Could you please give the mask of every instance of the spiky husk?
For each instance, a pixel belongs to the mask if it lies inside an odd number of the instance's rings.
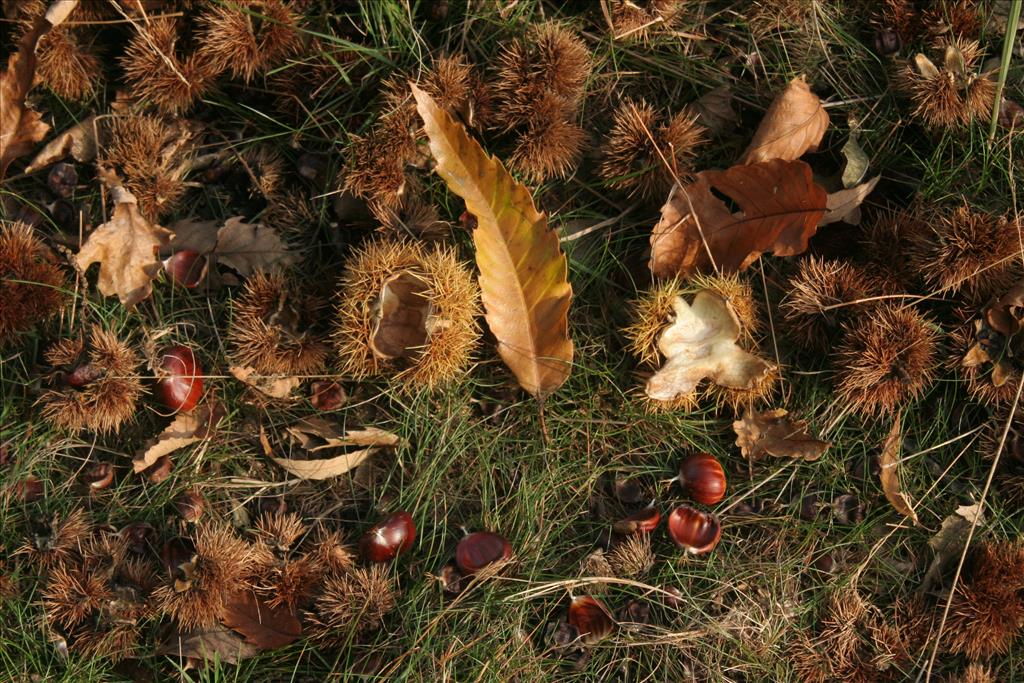
[[[924,29],[930,36],[934,44],[943,45],[953,40],[977,40],[980,35],[982,22],[979,12],[978,0],[939,0],[929,4],[922,13],[921,20]]]
[[[900,304],[884,303],[872,309],[870,313],[844,325],[843,337],[833,359],[835,370],[834,385],[839,398],[855,411],[867,416],[886,414],[921,395],[933,382],[936,370],[938,335],[932,323],[914,308]]]
[[[651,540],[649,534],[633,534],[617,544],[612,549],[607,555],[607,561],[612,571],[612,575],[625,578],[636,579],[644,577],[654,567],[655,557],[651,548]]]
[[[968,352],[978,342],[972,323],[967,323],[956,328],[948,333],[948,347],[950,351],[946,365],[964,380],[968,393],[972,399],[991,406],[1003,406],[1012,404],[1016,396],[1022,374],[1013,359],[1007,359],[1013,370],[1000,385],[996,385],[993,376],[994,364],[990,361],[977,365],[964,366],[963,360]]]
[[[889,608],[885,620],[879,617],[868,627],[873,652],[872,665],[879,671],[903,670],[918,656],[927,643],[930,617],[921,599],[897,599]]]
[[[674,311],[673,303],[677,297],[683,294],[683,287],[677,279],[656,282],[650,289],[641,293],[641,297],[631,302],[632,314],[632,323],[624,329],[623,333],[627,340],[627,350],[643,364],[655,367],[660,364],[661,354],[657,347],[658,338],[670,322]]]
[[[439,246],[431,248],[417,243],[378,238],[355,252],[347,262],[338,301],[338,322],[334,336],[344,374],[359,380],[385,372],[392,373],[396,381],[405,382],[411,387],[421,386],[430,388],[463,376],[481,335],[476,320],[480,313],[479,292],[471,274],[450,248]],[[432,303],[434,323],[429,327],[426,347],[403,367],[376,359],[369,344],[375,321],[377,305],[384,282],[393,274],[402,270],[410,270],[421,274],[428,287],[425,295]]]
[[[217,73],[226,72],[248,83],[257,75],[279,64],[299,47],[298,17],[284,0],[236,0],[230,3],[214,3],[199,16],[198,55],[206,60]]]
[[[753,342],[761,329],[760,308],[750,283],[739,274],[727,275],[697,274],[689,278],[685,290],[687,294],[695,295],[702,290],[708,290],[717,294],[724,299],[737,318],[741,329],[741,338]]]
[[[453,114],[466,115],[473,99],[473,90],[475,81],[472,65],[463,53],[441,56],[435,59],[431,67],[424,75],[422,88],[433,97],[438,105]],[[403,83],[402,91],[409,97],[409,88],[407,83]]]
[[[87,342],[82,338],[60,340],[46,352],[46,359],[52,366],[73,368],[85,363],[91,365],[97,377],[80,388],[64,387],[45,391],[39,399],[42,417],[61,429],[71,432],[87,430],[101,434],[117,433],[122,425],[134,416],[137,403],[144,390],[141,380],[136,371],[141,361],[135,350],[112,332],[94,325],[89,333]]]
[[[86,100],[99,90],[103,77],[100,59],[90,45],[84,42],[82,35],[69,26],[58,26],[42,36],[38,43],[36,77],[57,96],[76,101]]]
[[[883,209],[876,213],[865,227],[860,243],[860,249],[865,260],[864,269],[878,285],[881,293],[892,294],[914,291],[913,287],[919,282],[920,274],[910,265],[907,255],[911,250],[911,245],[922,235],[931,230],[924,216],[925,212],[918,204],[907,208]]]
[[[868,6],[871,12],[869,22],[879,31],[891,31],[899,37],[901,46],[911,45],[917,41],[922,31],[921,14],[912,0],[883,0],[879,3],[874,0],[869,0]]]
[[[152,103],[169,114],[180,114],[190,109],[197,100],[210,91],[220,71],[204,56],[197,53],[183,55],[178,48],[179,37],[179,25],[174,18],[151,18],[148,22],[138,24],[137,31],[132,37],[120,61],[126,80],[135,96]]]
[[[257,523],[256,531],[258,540],[265,544],[277,553],[286,553],[297,545],[298,541],[308,532],[308,527],[297,514],[284,512],[286,513],[267,513],[261,516]]]
[[[910,98],[914,106],[912,114],[928,126],[936,128],[951,128],[968,125],[977,118],[982,120],[991,112],[995,94],[995,84],[987,74],[975,73],[982,55],[977,42],[958,39],[951,46],[960,52],[964,66],[963,70],[951,71],[944,65],[937,67],[938,73],[933,75],[919,72],[911,61],[907,63],[900,70],[897,80],[898,85]]]
[[[512,152],[508,159],[508,164],[511,169],[522,174],[532,183],[540,183],[553,178],[565,178],[577,165],[582,155],[587,136],[584,130],[562,113],[535,119],[528,124],[518,137]]]
[[[195,148],[196,130],[186,121],[178,120],[171,122],[157,116],[132,114],[113,117],[109,123],[109,143],[102,151],[103,164],[115,166],[119,170],[125,185],[136,198],[140,211],[153,221],[176,209],[184,196],[187,188],[184,179]]]
[[[339,87],[345,87],[345,69],[360,59],[360,53],[332,43],[315,36],[306,36],[309,41],[307,47],[299,49],[294,57],[285,60],[285,65],[275,69],[267,76],[268,88],[274,99],[275,109],[297,123],[303,123],[309,120],[321,95],[332,92]]]
[[[1005,654],[1021,634],[1024,618],[1024,546],[1020,542],[1001,541],[984,543],[974,552],[971,569],[956,586],[946,626],[945,644],[950,652],[964,655],[973,660]]]
[[[744,389],[724,387],[711,383],[704,389],[711,402],[718,406],[727,406],[738,412],[741,407],[754,407],[766,405],[774,396],[781,383],[781,374],[777,367],[773,367],[755,382],[752,387]],[[756,348],[749,348],[749,344],[740,344],[756,355],[767,357]]]
[[[0,226],[0,302],[0,347],[14,340],[18,334],[28,331],[58,313],[67,297],[65,293],[66,279],[49,249],[36,237],[32,228],[26,224],[2,222]]]
[[[610,8],[615,40],[638,41],[645,41],[657,35],[671,32],[682,15],[687,0],[612,0]]]
[[[988,667],[984,665],[976,663],[970,663],[963,671],[958,674],[950,676],[944,679],[945,683],[997,683],[996,677]]]
[[[249,585],[255,562],[255,557],[252,547],[226,526],[204,526],[197,530],[195,541],[195,553],[186,571],[177,570],[178,576],[171,577],[170,581],[153,590],[153,599],[160,609],[177,620],[182,628],[201,628],[211,626],[222,616],[229,593],[243,589]]]
[[[654,199],[662,201],[677,180],[686,180],[691,170],[690,163],[697,147],[705,140],[705,128],[697,123],[697,116],[685,111],[679,112],[664,124],[651,104],[624,102],[615,113],[613,125],[605,144],[604,156],[599,171],[601,176],[609,186],[645,200]]]
[[[879,293],[879,288],[863,270],[847,261],[828,260],[812,256],[801,261],[796,274],[789,279],[786,297],[780,306],[791,340],[800,347],[821,350],[828,348],[843,325],[872,306],[875,302],[865,300]]]
[[[233,301],[231,322],[227,334],[232,362],[243,367],[252,367],[259,373],[271,375],[306,375],[320,371],[324,367],[328,348],[326,342],[313,326],[325,304],[317,298],[299,290],[297,284],[280,270],[268,273],[258,272],[249,277],[241,294]]]
[[[246,150],[241,156],[240,161],[247,173],[251,175],[250,179],[253,185],[253,195],[257,194],[269,200],[275,197],[282,191],[284,180],[286,174],[284,161],[279,152],[271,147],[262,145]]]
[[[354,549],[340,531],[328,531],[321,527],[317,531],[317,539],[312,553],[324,572],[330,572],[336,574],[341,574],[355,568],[357,556]]]
[[[966,205],[961,205],[947,213],[938,213],[928,222],[932,229],[916,233],[911,240],[910,262],[921,274],[927,284],[940,292],[957,292],[965,294],[972,303],[983,303],[993,295],[1003,293],[1021,276],[1020,241],[1021,237],[1015,223],[983,213],[973,211]]]
[[[415,120],[415,109],[403,106],[386,114],[374,124],[365,136],[352,135],[345,151],[346,165],[343,178],[343,188],[363,199],[372,200],[384,205],[395,206],[399,203],[405,184],[405,165],[414,157],[417,145],[415,132],[418,126]]]
[[[308,245],[311,236],[315,234],[317,228],[324,219],[319,206],[302,191],[286,190],[280,194],[269,197],[267,208],[262,215],[261,222],[272,228],[288,242]]]
[[[373,201],[369,202],[369,210],[380,223],[380,230],[389,233],[396,238],[410,238],[428,241],[445,239],[451,232],[451,225],[441,219],[435,206],[424,198],[422,191],[410,177],[406,182],[405,189],[396,205]]]
[[[42,569],[48,569],[66,565],[79,557],[80,550],[92,532],[92,523],[83,509],[79,508],[65,515],[58,514],[53,517],[44,533],[35,534],[14,551],[14,556],[24,556],[33,564]]]
[[[373,565],[367,568],[357,568],[339,575],[330,577],[323,584],[322,592],[315,603],[314,612],[311,616],[312,635],[318,639],[326,642],[345,643],[353,636],[363,636],[380,629],[384,619],[396,607],[396,592],[394,584],[387,569],[379,565]]]

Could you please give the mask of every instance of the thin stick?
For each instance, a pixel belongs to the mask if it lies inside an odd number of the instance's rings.
[[[994,140],[997,129],[1003,91],[1013,54],[1013,50],[1023,2],[1018,0],[1010,3],[1010,10],[1008,18],[995,95],[988,139],[990,143]]]

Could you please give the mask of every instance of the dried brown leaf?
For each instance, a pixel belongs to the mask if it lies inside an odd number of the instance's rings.
[[[737,436],[735,444],[740,447],[743,455],[753,462],[766,456],[799,458],[809,461],[814,461],[821,457],[831,444],[817,439],[811,434],[806,421],[788,418],[788,410],[778,409],[761,412],[747,407],[742,418],[733,423],[733,428]]]
[[[139,473],[154,465],[160,458],[182,448],[210,437],[221,419],[226,414],[224,408],[218,403],[211,402],[200,406],[191,411],[178,413],[172,423],[162,431],[158,437],[149,441],[144,449],[139,452],[132,460],[134,472]]]
[[[168,656],[204,660],[218,660],[222,662],[234,664],[241,660],[255,656],[259,653],[258,649],[246,642],[237,634],[220,624],[216,624],[210,628],[183,631],[173,635],[170,639],[157,647],[157,653]]]
[[[810,89],[804,77],[800,76],[792,80],[773,102],[765,114],[749,146],[740,160],[739,164],[751,164],[775,159],[794,160],[802,156],[806,151],[815,151],[829,125],[829,118],[819,99]]]
[[[884,494],[894,509],[918,525],[919,521],[908,495],[901,490],[899,478],[899,468],[901,447],[902,443],[901,420],[897,414],[884,443],[880,457],[880,478]]]
[[[100,293],[106,296],[117,295],[124,306],[130,307],[150,296],[153,282],[163,267],[158,255],[160,249],[169,243],[171,232],[149,221],[139,212],[135,197],[122,186],[120,181],[112,171],[107,171],[103,180],[109,185],[114,208],[110,221],[99,226],[90,234],[76,258],[77,265],[84,273],[92,263],[101,263],[97,285]]]
[[[265,395],[272,398],[279,399],[289,398],[293,390],[301,384],[300,378],[293,376],[284,376],[260,375],[253,367],[230,366],[229,371],[234,377]]]
[[[674,300],[675,321],[659,336],[658,349],[666,359],[663,367],[647,381],[646,396],[658,401],[670,401],[693,394],[702,380],[710,379],[720,386],[738,389],[749,389],[772,369],[771,364],[740,348],[736,343],[741,330],[736,314],[722,297],[708,290],[702,290],[695,295],[692,306],[681,296]]]
[[[79,162],[90,162],[96,158],[97,151],[96,128],[96,116],[92,115],[62,132],[49,142],[33,158],[25,170],[26,173],[31,173],[50,165],[71,155],[73,159]]]
[[[283,604],[273,608],[260,599],[251,591],[244,590],[231,593],[226,600],[221,619],[224,624],[242,635],[247,643],[262,651],[284,647],[302,636],[301,624],[292,609]]]
[[[488,155],[463,127],[421,90],[412,86],[439,173],[451,190],[465,200],[467,212],[476,218],[477,226],[473,233],[482,299],[487,323],[497,339],[499,353],[522,387],[536,397],[542,398],[563,385],[571,370],[574,348],[568,333],[568,314],[572,291],[567,279],[568,267],[556,233],[549,228],[545,215],[538,212],[529,190],[510,175],[500,161]]]
[[[713,134],[718,135],[727,132],[736,126],[738,118],[732,107],[733,94],[730,85],[722,85],[706,93],[691,105],[690,109],[697,113],[699,122],[707,128]]]
[[[652,232],[650,269],[658,277],[687,276],[698,271],[711,271],[716,266],[721,272],[730,273],[745,269],[767,250],[781,256],[797,255],[805,250],[827,208],[827,193],[813,181],[810,167],[802,161],[774,160],[756,164],[735,166],[725,171],[703,171],[687,186],[675,186],[662,210],[661,219]],[[716,192],[728,196],[741,210],[734,214]]]
[[[935,554],[922,581],[922,591],[929,592],[941,585],[943,572],[958,560],[966,544],[971,526],[983,523],[984,517],[980,504],[959,506],[954,513],[947,516],[943,521],[939,531],[927,542]]]
[[[78,0],[57,0],[50,7],[45,15],[37,18],[31,29],[25,32],[18,44],[17,50],[8,57],[6,68],[0,75],[0,181],[5,176],[9,165],[15,159],[28,153],[36,143],[45,138],[50,126],[42,121],[40,114],[26,106],[25,97],[33,86],[37,62],[36,47],[39,39],[53,27],[61,24],[77,5]]]
[[[877,176],[872,179],[854,187],[828,194],[826,204],[827,208],[826,212],[818,222],[818,227],[841,221],[854,225],[859,224],[860,218],[859,209],[864,200],[873,190],[882,176]]]
[[[381,448],[399,446],[401,438],[390,432],[372,427],[340,433],[334,423],[320,417],[311,417],[300,421],[286,429],[298,446],[312,454],[325,450],[358,446],[359,450],[346,452],[330,458],[308,459],[279,458],[272,455],[273,450],[261,429],[261,440],[265,451],[272,460],[288,472],[302,479],[320,480],[340,475],[356,467]]]
[[[264,271],[294,263],[294,256],[288,252],[284,243],[273,229],[263,225],[246,223],[239,217],[232,217],[218,230],[216,247],[212,251],[218,263],[228,266],[243,276],[247,276],[256,271]]]

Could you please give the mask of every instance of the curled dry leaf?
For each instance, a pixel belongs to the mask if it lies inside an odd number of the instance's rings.
[[[873,190],[882,176],[876,176],[875,178],[853,187],[828,194],[826,202],[827,210],[818,223],[818,227],[841,221],[854,225],[860,224],[860,207],[864,200]]]
[[[922,591],[929,592],[941,585],[943,575],[950,566],[957,561],[966,545],[971,526],[982,524],[984,520],[983,510],[979,504],[967,506],[959,506],[955,512],[944,519],[939,530],[928,542],[935,554],[922,581]]]
[[[727,132],[736,126],[738,119],[737,115],[732,107],[733,94],[730,85],[722,85],[711,90],[690,105],[690,109],[698,115],[698,121],[707,128],[712,134],[717,135]]]
[[[5,70],[0,73],[0,180],[4,177],[11,161],[28,153],[34,145],[42,140],[51,127],[42,121],[39,113],[25,106],[25,97],[33,86],[37,62],[36,47],[41,37],[53,27],[61,24],[78,4],[78,0],[57,0],[50,7],[45,15],[37,18],[30,30],[26,31],[18,43],[17,50],[9,56]]]
[[[289,435],[301,449],[313,454],[326,450],[344,449],[351,447],[362,447],[357,450],[345,452],[333,457],[321,459],[302,459],[274,457],[272,448],[261,429],[261,441],[267,455],[277,464],[294,476],[309,480],[321,480],[340,475],[357,467],[380,448],[400,446],[402,440],[395,434],[376,428],[368,428],[339,433],[333,423],[317,416],[300,421],[287,429]]]
[[[901,421],[897,415],[884,443],[880,457],[880,478],[883,491],[888,501],[899,513],[912,520],[915,524],[919,523],[917,515],[913,508],[910,498],[901,490],[898,469],[902,442]]]
[[[105,170],[100,172],[110,190],[114,208],[110,221],[99,226],[90,234],[76,258],[77,265],[84,273],[92,263],[101,263],[97,285],[100,293],[106,296],[117,295],[124,306],[130,307],[150,296],[153,282],[163,267],[158,254],[160,249],[169,243],[171,232],[149,221],[139,212],[135,197],[123,187],[120,180],[113,171]]]
[[[473,233],[482,299],[487,323],[497,340],[499,353],[522,387],[537,398],[542,398],[559,388],[569,376],[573,357],[573,345],[568,333],[568,311],[573,290],[567,281],[568,266],[556,233],[549,228],[546,216],[538,212],[528,189],[509,174],[502,163],[489,155],[466,132],[464,127],[438,106],[430,96],[413,85],[412,89],[437,165],[437,171],[452,191],[464,199],[467,211],[477,219],[477,226]]]
[[[740,164],[751,164],[775,159],[795,160],[808,151],[815,151],[829,125],[829,118],[819,99],[810,89],[804,76],[792,80],[773,102],[765,114],[749,146],[739,161]]]
[[[210,266],[219,264],[230,268],[242,276],[247,277],[257,271],[267,271],[280,267],[287,267],[296,261],[274,229],[260,224],[249,224],[237,216],[227,219],[219,228],[217,221],[188,219],[178,221],[171,226],[173,237],[161,255],[166,258],[184,250],[192,251],[206,259],[207,268],[212,276],[218,271]],[[215,278],[213,284],[220,282],[220,278]]]
[[[849,189],[859,184],[867,174],[870,163],[870,159],[858,143],[858,132],[854,130],[841,150],[846,160],[842,176],[843,187]]]
[[[221,419],[225,416],[226,412],[219,403],[211,402],[200,406],[191,411],[178,413],[172,423],[146,445],[133,459],[133,470],[138,474],[152,466],[162,457],[182,448],[211,437]]]
[[[694,393],[702,380],[708,378],[720,386],[738,389],[750,389],[773,368],[770,363],[740,348],[736,343],[740,333],[740,325],[735,313],[723,298],[708,290],[701,290],[695,297],[691,306],[681,295],[674,302],[675,320],[661,335],[658,341],[658,350],[667,358],[661,369],[647,381],[646,396],[659,401],[669,401]]]
[[[158,654],[176,657],[211,661],[215,659],[225,663],[236,663],[244,659],[256,656],[259,652],[258,648],[246,642],[237,634],[221,624],[217,624],[207,629],[186,630],[175,634],[156,648]]]
[[[234,377],[268,397],[278,399],[285,399],[290,397],[292,393],[301,383],[300,377],[290,376],[260,375],[253,367],[231,366],[228,370]]]
[[[747,407],[742,418],[733,423],[733,428],[737,436],[736,443],[745,457],[752,461],[761,460],[764,456],[800,458],[807,461],[813,461],[819,459],[831,444],[817,439],[811,434],[806,421],[788,418],[788,411],[784,409],[776,409],[762,412]]]
[[[96,116],[92,115],[62,132],[44,146],[42,150],[35,155],[25,170],[26,173],[31,173],[64,159],[69,155],[78,162],[89,162],[95,159],[97,154],[96,123]]]
[[[734,273],[747,267],[766,251],[782,256],[797,255],[805,250],[827,208],[827,193],[813,181],[810,167],[802,161],[775,160],[756,164],[735,166],[725,171],[705,171],[698,173],[694,182],[673,188],[650,238],[652,250],[650,269],[658,277],[687,276],[698,271],[720,270],[725,273]],[[730,199],[741,209],[734,214],[721,198],[722,194]]]
[[[284,605],[271,607],[249,590],[234,591],[226,600],[221,620],[227,626],[242,635],[247,643],[262,651],[274,649],[288,645],[302,636],[302,626],[292,610]]]

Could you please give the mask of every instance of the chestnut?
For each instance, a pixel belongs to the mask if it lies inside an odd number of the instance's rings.
[[[608,608],[598,599],[590,595],[581,595],[573,598],[568,611],[568,624],[575,628],[583,642],[588,645],[596,643],[610,635],[614,629],[615,624]]]
[[[87,484],[91,492],[99,491],[108,487],[114,481],[114,468],[111,463],[101,462],[93,465],[83,473],[82,478],[83,483]]]
[[[493,563],[506,560],[512,556],[512,548],[510,543],[503,537],[495,533],[486,531],[470,533],[462,539],[457,546],[455,555],[458,568],[466,575],[471,575]]]
[[[193,250],[185,249],[175,253],[162,262],[165,270],[172,281],[186,288],[195,288],[207,274],[208,266],[208,258]]]
[[[718,460],[709,453],[701,452],[689,456],[681,463],[677,479],[682,487],[695,501],[705,505],[712,505],[718,503],[724,498],[726,490],[726,477],[722,466]]]
[[[197,405],[202,395],[203,387],[203,370],[191,348],[181,345],[175,345],[162,351],[159,366],[160,379],[157,381],[156,392],[159,399],[165,406],[175,412],[189,411]]]
[[[406,552],[412,547],[416,534],[415,525],[412,517],[407,511],[396,511],[376,524],[364,534],[360,541],[360,551],[367,562],[380,563],[391,561],[400,554]]]
[[[661,520],[661,513],[657,508],[651,505],[616,522],[613,526],[614,531],[620,534],[625,535],[636,533],[649,533],[656,529]]]
[[[689,554],[699,555],[709,552],[718,544],[721,534],[721,524],[716,516],[686,505],[682,505],[671,512],[668,518],[668,530],[670,536],[677,546],[685,549]]]
[[[205,509],[205,500],[199,491],[195,489],[190,489],[183,492],[175,501],[175,506],[181,517],[187,522],[196,523],[202,516]]]

